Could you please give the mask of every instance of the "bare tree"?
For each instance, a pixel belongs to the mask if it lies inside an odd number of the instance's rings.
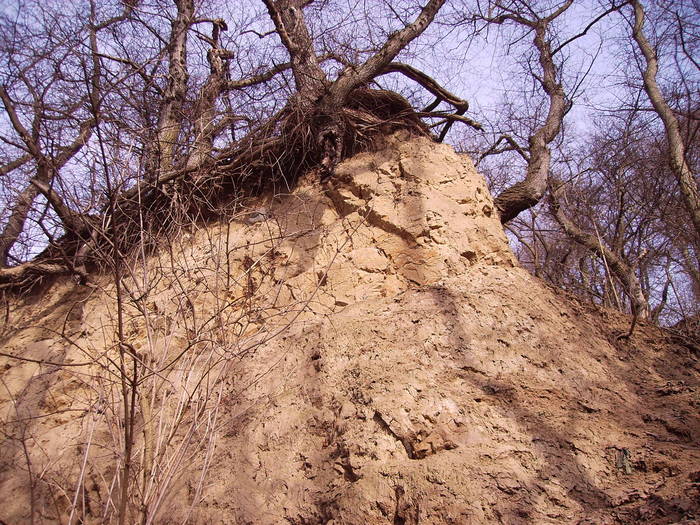
[[[438,120],[440,141],[455,121],[479,128],[478,124],[464,115],[469,105],[415,67],[393,60],[431,24],[444,1],[432,0],[357,62],[338,52],[319,53],[303,11],[314,2],[265,0],[264,7],[274,28],[260,38],[277,37],[288,57],[263,70],[256,68],[237,79],[232,78],[235,40],[223,38],[230,28],[225,20],[202,12],[193,0],[175,0],[172,5],[162,1],[169,24],[132,1],[113,14],[93,3],[78,32],[87,40],[88,55],[76,52],[85,76],[76,110],[86,114],[77,138],[49,159],[40,149],[37,139],[25,128],[9,86],[0,93],[21,144],[19,154],[2,166],[9,174],[33,161],[38,173],[16,199],[2,239],[4,269],[0,269],[0,287],[31,283],[48,272],[85,275],[84,267],[100,261],[99,253],[114,242],[102,225],[120,228],[120,250],[127,250],[144,228],[160,228],[172,222],[167,216],[175,211],[206,215],[215,210],[197,208],[216,206],[215,196],[258,188],[281,181],[287,185],[300,173],[317,166],[322,179],[331,175],[336,164],[346,156],[371,145],[372,137],[402,127],[423,135],[429,132],[421,117]],[[35,203],[38,194],[44,195],[49,214],[57,224],[48,237],[49,248],[34,261],[20,260],[8,261],[32,210],[42,216]],[[79,200],[65,198],[68,182],[60,174],[79,149],[88,145],[87,160],[102,169],[104,179],[85,192],[94,197],[88,214]],[[395,72],[425,88],[437,100],[419,113],[397,93],[368,87],[375,78]],[[131,27],[144,29],[155,38],[147,46],[125,45],[123,33]],[[280,103],[274,87],[278,77],[288,78],[295,82],[288,98]],[[38,130],[45,126],[46,141],[54,143],[41,106],[35,99],[33,121]],[[251,109],[251,96],[268,96],[274,111]],[[197,62],[192,35],[205,50],[206,62]],[[332,75],[322,66],[329,59],[340,65]],[[100,185],[106,193],[99,205],[94,198]],[[441,102],[452,106],[454,111],[434,111]],[[239,35],[258,31],[238,26]],[[34,86],[28,81],[23,88],[31,94]],[[40,218],[36,223],[43,232],[46,221]],[[53,76],[58,79],[64,74],[59,67]],[[132,119],[127,125],[119,124],[119,119]],[[14,137],[7,137],[7,143],[16,144]],[[243,130],[235,129],[243,121]]]
[[[553,187],[551,194],[552,212],[556,220],[571,239],[587,248],[601,258],[608,272],[614,275],[622,284],[631,302],[633,316],[644,319],[648,317],[649,313],[648,303],[637,276],[635,267],[627,262],[618,252],[609,248],[603,241],[600,235],[594,235],[587,232],[577,225],[563,212],[561,202],[565,197],[563,193],[564,185],[552,180]]]
[[[500,189],[496,202],[521,261],[538,276],[597,302],[666,323],[683,316],[681,302],[697,280],[697,235],[682,225],[687,206],[677,199],[674,182],[668,179],[671,149],[664,129],[656,125],[640,91],[629,72],[625,82],[609,87],[619,93],[619,105],[577,111],[598,120],[595,132],[576,133],[575,128],[563,133],[564,118],[576,97],[586,89],[586,72],[572,68],[571,44],[600,26],[599,41],[601,53],[613,53],[620,41],[606,30],[615,22],[614,14],[630,4],[626,2],[609,2],[586,22],[569,13],[571,4],[567,1],[535,3],[513,2],[489,2],[475,15],[464,17],[471,22],[480,21],[493,25],[515,28],[516,33],[504,33],[509,53],[524,46],[522,39],[532,36],[530,67],[523,72],[535,88],[522,101],[511,97],[503,101],[492,128],[493,141],[471,148],[494,189]],[[680,16],[690,9],[663,1],[655,20],[663,18],[664,49],[669,55],[667,101],[678,122],[679,135],[686,146],[683,157],[692,174],[693,158],[692,139],[697,131],[693,101],[697,92],[689,50],[696,42],[692,18]],[[513,165],[525,165],[525,179],[512,185]],[[550,186],[552,190],[549,208],[533,209]],[[526,110],[538,92],[546,96],[535,112]],[[626,55],[629,64],[634,64],[634,55]],[[595,60],[587,67],[595,69]]]
[[[558,286],[574,291],[594,302],[632,313],[641,319],[648,317],[655,321],[674,322],[693,310],[685,296],[697,287],[697,266],[693,249],[694,230],[689,230],[680,192],[673,191],[677,183],[669,165],[666,141],[643,111],[622,111],[601,119],[592,135],[583,142],[566,163],[559,162],[560,180],[550,175],[550,208],[540,212],[532,225],[520,220],[509,228],[519,241],[521,261],[536,274]]]
[[[517,24],[533,35],[532,43],[536,52],[539,70],[531,69],[531,73],[547,97],[548,109],[544,122],[537,124],[528,138],[528,145],[524,147],[518,146],[510,136],[505,135],[496,142],[487,154],[493,154],[502,140],[506,140],[506,146],[518,152],[525,160],[527,165],[525,178],[499,194],[495,201],[502,222],[507,223],[539,202],[546,191],[551,159],[550,143],[558,136],[565,116],[570,107],[561,80],[561,65],[555,59],[555,55],[561,48],[554,44],[553,23],[571,7],[574,1],[568,0],[544,15],[538,13],[529,6],[527,2],[514,1],[489,3],[487,15],[474,15],[472,21],[482,20],[490,24]]]
[[[645,12],[643,4],[638,0],[629,0],[635,16],[632,25],[632,36],[644,60],[644,66],[642,71],[643,87],[655,111],[663,123],[669,150],[669,162],[680,186],[684,201],[699,240],[700,240],[700,194],[697,181],[686,158],[686,147],[684,143],[678,119],[669,105],[661,90],[657,81],[657,75],[659,67],[657,54],[653,46],[647,38],[644,32]]]

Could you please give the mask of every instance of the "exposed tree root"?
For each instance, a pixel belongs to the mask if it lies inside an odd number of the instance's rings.
[[[117,196],[113,205],[99,218],[80,215],[69,211],[47,185],[38,185],[38,190],[57,205],[70,229],[64,237],[57,240],[33,261],[0,270],[0,289],[19,290],[45,281],[40,276],[73,275],[85,280],[86,267],[100,269],[113,249],[111,239],[118,239],[118,252],[125,255],[146,238],[154,247],[159,236],[192,221],[213,219],[233,199],[280,187],[291,189],[302,174],[312,169],[319,169],[322,181],[331,176],[336,165],[345,158],[360,152],[372,150],[378,139],[402,128],[416,134],[429,136],[429,129],[407,100],[396,92],[359,88],[352,93],[347,105],[330,114],[309,115],[292,103],[252,133],[195,171],[184,169],[149,183],[147,179]]]

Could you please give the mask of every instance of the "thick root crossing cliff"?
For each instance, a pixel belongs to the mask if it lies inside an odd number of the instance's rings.
[[[625,316],[583,305],[545,286],[516,265],[484,182],[468,160],[445,146],[399,134],[389,138],[379,152],[361,154],[343,163],[327,186],[304,180],[291,192],[240,204],[226,221],[193,228],[163,243],[155,255],[135,254],[122,281],[119,309],[113,277],[100,275],[89,287],[59,282],[38,296],[8,302],[2,334],[3,354],[1,371],[2,447],[0,520],[6,523],[102,523],[123,520],[127,523],[346,524],[691,523],[700,516],[699,382],[697,348],[674,345],[660,329],[641,324],[629,340],[616,338],[629,327]],[[125,443],[125,426],[131,425],[133,447]],[[128,483],[126,505],[120,489]]]

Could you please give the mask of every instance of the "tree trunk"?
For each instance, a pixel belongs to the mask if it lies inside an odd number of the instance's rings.
[[[178,114],[185,100],[188,77],[186,64],[187,56],[187,39],[189,28],[193,20],[194,12],[194,0],[176,0],[178,10],[176,19],[172,24],[171,39],[169,43],[169,57],[168,84],[163,95],[163,103],[160,109],[159,119],[157,127],[158,165],[157,171],[151,164],[151,176],[156,180],[164,174],[173,171],[173,159],[176,143],[181,131],[182,116]]]
[[[584,231],[572,222],[563,212],[559,204],[559,200],[564,186],[557,182],[557,186],[551,192],[552,203],[551,207],[553,215],[568,236],[578,243],[590,250],[603,260],[605,265],[622,284],[630,300],[633,315],[641,319],[646,319],[649,315],[649,306],[633,267],[625,262],[622,258],[604,245],[600,239]]]
[[[297,91],[293,102],[305,117],[310,119],[311,130],[321,157],[322,176],[328,176],[344,154],[343,148],[346,133],[340,117],[342,109],[346,106],[353,91],[365,85],[384,70],[403,48],[423,32],[432,21],[445,0],[430,0],[414,21],[392,35],[382,47],[362,64],[346,66],[337,79],[331,83],[321,68],[304,18],[303,7],[307,2],[303,0],[264,0],[282,42],[289,52]]]
[[[0,268],[7,268],[10,264],[10,252],[15,243],[24,229],[24,225],[32,207],[33,202],[39,192],[35,186],[29,184],[24,189],[16,198],[8,220],[0,235]]]
[[[643,81],[644,89],[656,112],[663,122],[668,143],[671,168],[679,183],[684,202],[689,213],[696,232],[696,245],[700,245],[700,196],[696,179],[685,159],[685,146],[683,142],[678,120],[664,98],[656,80],[658,69],[658,60],[654,49],[643,32],[645,14],[643,6],[639,0],[631,0],[634,11],[633,37],[644,57],[646,67],[643,72]]]
[[[515,218],[522,212],[536,205],[542,198],[547,188],[547,182],[551,161],[551,154],[549,145],[559,133],[567,108],[564,90],[557,78],[558,71],[554,63],[553,55],[549,40],[547,39],[548,19],[543,19],[534,26],[535,34],[534,43],[539,55],[539,62],[543,72],[540,83],[549,100],[549,108],[544,124],[529,137],[529,157],[525,178],[502,192],[495,200],[495,206],[499,210],[501,222],[505,224]]]

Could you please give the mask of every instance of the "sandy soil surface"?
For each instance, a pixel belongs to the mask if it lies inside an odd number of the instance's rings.
[[[543,284],[515,264],[484,182],[468,160],[444,146],[398,134],[378,152],[362,154],[343,163],[328,186],[305,180],[293,191],[249,203],[223,222],[198,227],[169,241],[156,253],[133,262],[122,313],[128,340],[142,367],[135,412],[135,446],[129,518],[143,523],[342,524],[696,523],[700,516],[700,378],[697,345],[641,322],[630,339],[619,339],[631,322],[623,315],[582,304]],[[102,523],[116,520],[123,449],[114,285],[106,275],[87,287],[61,281],[33,296],[9,301],[0,335],[3,352],[34,361],[0,357],[0,409],[3,417],[0,520],[6,523]]]

